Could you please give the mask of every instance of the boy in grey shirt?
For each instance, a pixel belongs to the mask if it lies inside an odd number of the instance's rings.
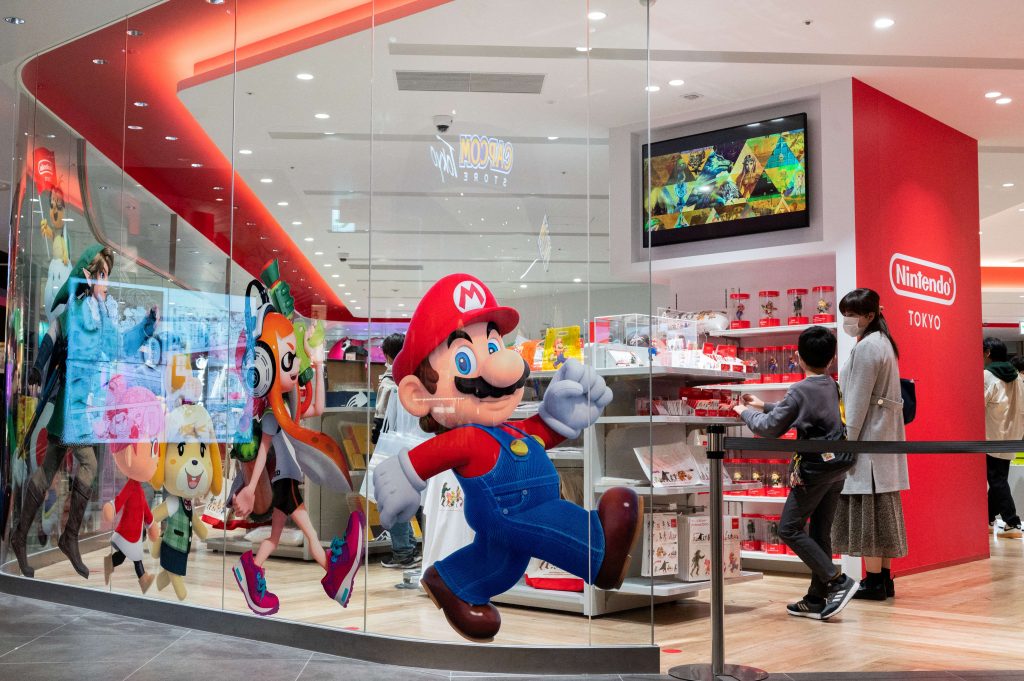
[[[826,453],[796,455],[790,468],[791,492],[785,503],[778,534],[813,572],[807,595],[799,602],[786,606],[790,615],[825,620],[839,613],[856,593],[857,583],[832,563],[831,528],[847,470],[853,466],[852,455]],[[742,403],[734,408],[751,431],[763,437],[777,437],[794,427],[800,439],[840,440],[845,438],[845,426],[841,411],[839,387],[826,371],[835,356],[837,343],[834,334],[823,327],[813,326],[803,331],[798,340],[799,362],[808,377],[790,387],[782,401],[767,404],[750,394],[743,394]],[[810,533],[806,528],[810,519]]]

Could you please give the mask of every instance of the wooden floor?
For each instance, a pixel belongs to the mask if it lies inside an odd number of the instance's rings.
[[[884,603],[853,602],[837,619],[823,623],[786,616],[785,605],[801,597],[807,585],[803,577],[769,574],[762,580],[727,588],[726,621],[727,661],[779,672],[1002,669],[1021,669],[1024,659],[1019,643],[1024,623],[1024,541],[992,539],[992,559],[897,579],[898,599]],[[402,572],[373,565],[359,574],[359,586],[347,610],[325,597],[319,582],[323,572],[315,564],[289,560],[268,561],[267,585],[283,602],[278,617],[402,636],[461,642],[421,591],[396,589]],[[503,625],[496,644],[600,644],[651,643],[650,608],[589,620],[579,615],[501,606]],[[707,591],[694,600],[655,607],[653,639],[663,649],[681,651],[661,654],[663,669],[679,664],[708,661],[710,645]],[[229,570],[236,556],[198,550],[189,563],[189,601],[211,607],[248,612]],[[103,551],[90,553],[85,558],[94,575],[86,582],[75,575],[65,561],[36,571],[37,578],[101,587]],[[111,586],[116,591],[139,593],[131,565],[127,563],[116,570]],[[151,598],[174,599],[173,590],[158,592],[153,587]]]

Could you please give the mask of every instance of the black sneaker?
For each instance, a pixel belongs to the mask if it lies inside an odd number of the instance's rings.
[[[861,581],[854,598],[859,600],[880,601],[885,601],[889,597],[887,585],[880,575],[876,576],[870,575]],[[894,585],[892,589],[894,596]]]
[[[382,567],[391,568],[406,569],[416,567],[422,564],[422,555],[416,554],[403,559],[399,559],[394,556],[387,560],[381,562]]]
[[[794,603],[787,605],[787,611],[789,615],[797,617],[804,617],[818,620],[822,619],[822,613],[825,607],[825,602],[816,603],[808,602],[806,598]]]
[[[840,613],[856,593],[858,589],[858,582],[843,573],[842,575],[829,583],[826,598],[826,603],[819,619],[826,620]]]

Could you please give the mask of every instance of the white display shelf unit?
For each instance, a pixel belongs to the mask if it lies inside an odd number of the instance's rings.
[[[725,384],[727,383],[707,385],[702,387],[709,390],[726,390],[734,392],[745,392],[782,391],[787,390],[795,383],[791,382],[785,382],[781,383],[753,383]]]
[[[635,599],[640,598],[649,603],[653,594],[655,603],[669,602],[692,597],[712,587],[709,580],[688,582],[668,577],[632,577],[625,580],[617,591],[601,591],[606,597],[612,611],[635,607]],[[492,600],[508,604],[586,614],[587,592],[573,592],[542,590],[531,587],[521,581],[508,591]],[[726,585],[759,580],[763,577],[759,572],[741,571],[740,576],[726,579]],[[616,607],[620,600],[626,607]]]
[[[726,495],[723,500],[727,501],[749,503],[758,503],[783,505],[788,497],[749,496],[751,495]]]
[[[742,550],[740,559],[748,561],[755,561],[797,564],[804,565],[799,556],[788,554],[772,554],[762,551],[756,551]],[[840,559],[833,557],[833,563],[840,564]]]
[[[715,337],[730,338],[740,338],[792,334],[798,334],[812,326],[819,326],[830,329],[837,329],[837,322],[831,322],[830,323],[799,325],[786,325],[771,327],[754,327],[746,329],[731,329],[722,331],[714,332],[711,335]]]
[[[679,387],[744,380],[750,374],[655,365],[601,368],[596,370],[611,387],[615,396],[596,423],[583,433],[584,508],[595,509],[601,495],[611,487],[628,486],[644,497],[646,506],[665,510],[707,506],[709,487],[705,485],[689,486],[683,489],[663,487],[654,488],[647,482],[629,485],[614,481],[602,482],[602,478],[646,481],[647,477],[633,449],[684,440],[694,430],[712,425],[741,426],[742,422],[735,418],[657,415],[639,416],[635,414],[636,396],[678,395]],[[652,579],[640,576],[643,548],[642,536],[632,550],[633,560],[622,588],[610,592],[587,585],[582,593],[562,592],[534,589],[523,582],[493,599],[497,602],[596,616],[650,605],[652,596]],[[693,597],[710,586],[709,582],[688,582],[678,578],[662,577],[653,580],[653,595],[655,603],[670,602]],[[554,376],[555,371],[533,371],[530,378],[544,380]],[[759,579],[760,573],[745,572],[736,581]],[[588,346],[588,358],[601,349]],[[745,489],[745,485],[727,485],[725,489]]]

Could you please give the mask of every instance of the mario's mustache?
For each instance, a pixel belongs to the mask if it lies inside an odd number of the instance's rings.
[[[503,397],[514,393],[525,385],[530,373],[529,366],[523,361],[523,375],[514,383],[505,387],[498,387],[494,386],[481,377],[470,378],[454,377],[455,386],[461,393],[472,395],[479,399]]]

